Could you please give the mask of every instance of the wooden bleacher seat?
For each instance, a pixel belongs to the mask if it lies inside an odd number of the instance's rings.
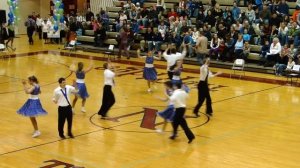
[[[175,4],[171,3],[165,3],[167,9],[171,9],[175,7]],[[144,7],[156,6],[156,3],[152,3],[146,2],[144,3]]]
[[[119,17],[119,14],[115,12],[107,12],[107,13],[109,17],[110,18],[114,18],[114,19]]]
[[[104,44],[111,45],[118,45],[118,43],[116,39],[108,39],[106,40],[105,40]]]
[[[109,12],[118,12],[122,10],[122,8],[120,7],[106,7],[106,11]]]

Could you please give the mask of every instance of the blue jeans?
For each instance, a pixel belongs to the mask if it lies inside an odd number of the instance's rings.
[[[163,42],[161,41],[156,41],[155,44],[155,48],[158,53],[161,49],[161,46]]]
[[[294,46],[295,48],[300,46],[300,37],[299,36],[295,36],[294,39]]]
[[[201,53],[197,53],[197,60],[201,66],[202,64],[203,66],[203,61],[205,57],[205,54]]]
[[[276,75],[282,75],[282,74],[287,67],[288,66],[284,64],[280,64],[279,63],[275,64],[275,69]]]

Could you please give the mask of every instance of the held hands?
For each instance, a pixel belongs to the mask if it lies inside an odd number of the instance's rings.
[[[25,85],[27,84],[27,81],[26,80],[22,80],[22,84]]]

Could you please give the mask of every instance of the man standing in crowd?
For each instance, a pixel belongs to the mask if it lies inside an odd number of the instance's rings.
[[[33,45],[33,39],[32,37],[34,33],[36,26],[36,22],[33,20],[31,14],[29,17],[28,15],[28,19],[25,23],[26,28],[27,26],[27,33],[29,41],[29,44],[32,45]]]
[[[207,37],[204,36],[204,34],[203,29],[200,29],[200,34],[198,39],[197,40],[196,47],[195,45],[196,49],[197,59],[200,65],[204,64],[203,63],[203,59],[204,61],[205,56],[208,52],[207,45],[208,47],[208,41]]]

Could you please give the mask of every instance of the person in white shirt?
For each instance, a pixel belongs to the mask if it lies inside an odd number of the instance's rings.
[[[45,40],[45,44],[49,43],[48,42],[48,36],[47,35],[49,31],[50,25],[51,23],[46,20],[46,19],[42,22],[42,26],[43,38]]]
[[[37,31],[39,35],[39,39],[41,40],[42,38],[42,26],[43,20],[40,16],[40,14],[38,14],[36,19]]]
[[[176,61],[179,60],[184,59],[184,56],[185,58],[187,52],[186,45],[184,45],[184,48],[182,53],[177,53],[175,48],[173,48],[170,50],[171,54],[167,54],[169,49],[169,45],[163,54],[163,56],[167,62],[167,66],[168,76],[171,81],[173,77],[173,70],[176,65]]]
[[[210,116],[212,116],[213,110],[212,110],[210,93],[209,92],[208,82],[208,78],[217,76],[221,74],[221,72],[214,74],[209,70],[210,59],[208,58],[206,58],[205,64],[201,66],[200,71],[200,80],[198,84],[198,102],[194,109],[193,113],[197,116],[195,117],[199,117],[199,110],[203,103],[206,98],[206,114]]]
[[[112,91],[112,87],[115,85],[114,81],[115,75],[114,68],[109,61],[108,63],[104,63],[103,66],[105,70],[104,71],[104,88],[102,100],[102,104],[100,110],[98,111],[98,115],[101,116],[101,119],[106,119],[107,117],[107,113],[114,104],[115,103],[115,99],[114,95]]]
[[[270,46],[270,51],[271,52],[267,53],[267,58],[266,62],[264,66],[273,66],[278,58],[280,57],[280,55],[282,47],[280,43],[278,38],[274,38],[273,41],[273,42]]]
[[[65,139],[64,132],[64,124],[66,119],[68,123],[68,135],[70,138],[74,138],[73,134],[72,133],[72,122],[73,118],[72,111],[72,107],[70,103],[70,96],[71,94],[75,94],[79,91],[74,87],[69,85],[66,85],[66,82],[64,78],[59,78],[58,83],[59,83],[59,87],[57,87],[54,91],[53,102],[58,105],[58,128],[59,136],[63,139]]]
[[[177,134],[178,126],[180,125],[184,131],[189,141],[187,142],[190,143],[196,138],[192,132],[189,128],[185,119],[184,116],[186,109],[186,100],[188,96],[188,95],[185,91],[180,88],[182,88],[182,84],[180,83],[176,83],[173,87],[174,91],[173,93],[169,98],[171,103],[172,102],[174,104],[175,112],[175,116],[174,116],[172,124],[173,128],[173,135],[169,138],[174,140],[177,136]]]

